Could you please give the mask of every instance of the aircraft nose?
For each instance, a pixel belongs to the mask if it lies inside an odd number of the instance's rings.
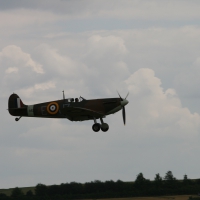
[[[122,102],[121,100],[121,105],[124,106],[128,104],[129,102],[129,101],[125,99],[124,98]]]

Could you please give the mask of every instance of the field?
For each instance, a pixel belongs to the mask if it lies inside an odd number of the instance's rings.
[[[97,199],[100,200],[188,200],[190,196],[197,197],[194,195],[178,195],[176,196],[168,196],[152,197],[138,197],[122,198],[118,198],[102,199]],[[0,193],[3,193],[9,196],[11,195],[13,188],[9,188],[11,189],[0,189]],[[30,190],[34,193],[34,191],[35,187],[26,187],[24,188],[20,188],[25,195],[26,193],[26,192]]]
[[[169,196],[153,197],[138,197],[124,198],[108,199],[100,199],[103,200],[188,200],[190,196],[195,197],[197,196],[193,195],[178,195],[176,196]]]
[[[3,193],[7,195],[8,196],[10,196],[12,192],[12,190],[15,188],[12,188],[8,189],[0,189],[0,193]],[[35,187],[23,187],[25,188],[20,188],[24,194],[28,193],[26,192],[30,190],[34,193]]]

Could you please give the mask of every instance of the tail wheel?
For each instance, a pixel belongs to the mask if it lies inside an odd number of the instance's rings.
[[[92,128],[94,132],[98,132],[100,130],[101,126],[99,123],[95,123],[92,127]]]
[[[104,132],[108,131],[109,129],[109,125],[107,123],[103,123],[101,126],[101,130]]]

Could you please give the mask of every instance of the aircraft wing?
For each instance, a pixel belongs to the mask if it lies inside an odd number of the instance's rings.
[[[89,109],[78,107],[66,107],[59,110],[62,112],[60,113],[67,116],[65,117],[78,118],[82,116],[90,116],[91,118],[95,117],[97,118],[105,116],[105,114],[100,112]]]

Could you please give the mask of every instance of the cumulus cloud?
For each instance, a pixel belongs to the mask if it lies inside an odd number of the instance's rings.
[[[94,34],[87,39],[86,47],[87,51],[83,55],[81,61],[85,63],[88,67],[91,72],[90,79],[86,80],[87,86],[89,82],[95,83],[89,87],[93,92],[96,96],[97,90],[100,95],[111,95],[113,90],[116,91],[118,85],[121,80],[129,76],[130,73],[126,63],[124,61],[124,57],[128,52],[124,43],[123,38],[114,35],[104,36]],[[104,93],[101,92],[104,91]],[[103,77],[103,82],[102,80]]]
[[[55,87],[55,82],[51,81],[48,82],[36,84],[34,86],[27,88],[23,89],[19,89],[18,91],[20,95],[28,99],[29,97],[29,100],[39,92],[44,92],[45,90],[49,90],[55,88],[56,86]]]
[[[0,66],[1,66],[0,70],[1,74],[0,73],[1,81],[1,88],[0,88],[2,95],[7,95],[11,92],[13,92],[20,88],[24,88],[31,87],[38,81],[36,78],[37,77],[39,78],[44,72],[42,65],[38,63],[31,58],[30,54],[24,52],[20,47],[13,45],[9,45],[2,49],[0,53]]]
[[[39,182],[47,184],[75,181],[83,182],[98,179],[102,180],[117,179],[132,181],[139,172],[143,172],[146,178],[153,178],[155,173],[163,174],[170,169],[178,179],[186,173],[190,177],[197,178],[199,171],[199,163],[198,158],[199,147],[200,115],[196,113],[199,103],[194,108],[195,112],[191,112],[191,100],[186,107],[183,103],[184,98],[182,94],[186,94],[193,99],[193,95],[198,96],[199,53],[200,49],[199,28],[195,21],[181,20],[186,18],[190,20],[199,19],[199,4],[195,2],[181,1],[150,1],[128,1],[121,3],[121,1],[59,1],[49,0],[48,4],[40,1],[20,1],[11,3],[3,1],[0,12],[1,20],[1,35],[0,70],[1,84],[0,89],[1,125],[0,144],[1,148],[0,155],[2,159],[1,168],[3,176],[1,182],[1,187],[10,187],[35,185]],[[87,99],[117,97],[116,89],[124,97],[130,92],[128,97],[129,103],[126,107],[127,123],[124,127],[121,112],[108,116],[103,120],[110,125],[109,133],[94,133],[91,127],[94,121],[78,122],[72,122],[65,119],[56,120],[52,119],[22,118],[17,124],[7,112],[7,99],[11,92],[17,92],[25,104],[33,104],[62,98],[63,88],[67,97],[77,97],[81,95]],[[137,26],[143,22],[144,27]],[[116,27],[114,31],[112,24]]]
[[[152,129],[152,133],[153,132],[159,135],[171,134],[176,137],[177,133],[179,137],[191,137],[191,133],[195,135],[199,134],[200,128],[200,116],[196,113],[192,114],[188,108],[184,108],[181,103],[180,99],[177,95],[174,89],[167,89],[165,92],[161,85],[161,80],[155,76],[154,71],[150,69],[146,68],[147,69],[140,69],[132,75],[125,81],[131,94],[133,95],[135,104],[131,106],[131,112],[136,114],[131,117],[136,125],[140,124],[140,127],[143,127],[145,131]]]
[[[39,73],[44,73],[42,66],[42,65],[39,64],[33,61],[30,55],[22,51],[20,47],[14,45],[10,45],[2,49],[2,51],[0,53],[0,61],[2,62],[9,63],[7,62],[12,62],[20,67],[31,67],[34,72]],[[16,72],[16,68],[15,66],[15,70]],[[3,66],[4,63],[2,63]]]
[[[48,71],[52,71],[53,74],[63,76],[68,79],[72,79],[76,78],[82,73],[87,73],[87,67],[83,65],[83,64],[71,59],[68,55],[60,55],[57,49],[53,48],[50,46],[46,44],[41,44],[35,49],[43,60],[43,61],[48,69]]]
[[[8,67],[10,68],[6,69],[5,73],[9,74],[10,73],[14,73],[18,72],[18,68],[16,67]]]
[[[19,9],[24,8],[29,10],[38,8],[36,9],[43,11],[47,11],[67,16],[68,19],[92,18],[96,17],[105,18],[129,19],[158,20],[168,19],[172,20],[199,19],[200,17],[199,12],[199,4],[195,2],[189,2],[185,0],[172,1],[172,0],[161,2],[158,0],[154,0],[150,1],[146,0],[142,1],[133,0],[129,0],[122,2],[119,0],[113,0],[109,1],[103,0],[99,0],[95,1],[87,0],[83,2],[81,1],[72,1],[64,0],[57,3],[56,1],[52,0],[41,2],[39,1],[29,2],[21,0],[17,3],[13,0],[8,2],[2,2],[1,10],[3,11],[13,9]]]
[[[180,94],[180,95],[185,97],[188,98],[195,97],[193,98],[198,98],[200,97],[200,93],[199,89],[200,81],[199,76],[200,78],[200,57],[197,57],[191,65],[190,68],[183,69],[177,76],[176,74],[176,78],[174,81],[175,86]]]
[[[21,123],[25,125],[29,128],[23,130],[15,136],[15,140],[10,142],[12,147],[14,144],[14,155],[9,156],[18,158],[14,162],[27,160],[31,154],[31,163],[26,165],[30,173],[37,174],[49,165],[51,165],[47,173],[54,172],[54,169],[59,169],[61,173],[56,173],[56,177],[51,175],[48,180],[46,172],[42,174],[42,183],[52,183],[53,179],[57,183],[64,182],[63,176],[68,177],[66,181],[79,181],[83,182],[92,180],[97,178],[101,180],[114,179],[130,180],[130,175],[138,174],[141,170],[144,174],[153,178],[154,173],[160,172],[159,166],[164,170],[163,166],[172,167],[169,163],[174,163],[179,155],[179,163],[183,163],[186,155],[194,157],[195,149],[199,146],[196,141],[199,136],[200,126],[200,116],[196,113],[192,114],[189,109],[182,106],[180,99],[173,88],[163,89],[161,80],[155,76],[155,72],[151,69],[147,68],[143,68],[136,71],[123,81],[130,92],[128,99],[130,103],[126,106],[127,118],[127,124],[124,128],[120,112],[103,119],[110,125],[110,129],[108,133],[103,133],[94,134],[91,129],[92,121],[86,122],[71,122],[65,119],[56,120],[52,119],[45,120],[29,119],[22,119]],[[37,90],[43,88],[45,84],[36,87]],[[51,166],[52,159],[58,164]],[[148,162],[148,171],[143,165]],[[33,165],[36,161],[40,161],[40,165]],[[74,173],[68,174],[69,171],[76,171],[76,176]],[[173,166],[173,171],[180,170]],[[188,147],[188,143],[192,143],[192,147]],[[33,180],[37,181],[39,177],[37,176]],[[86,166],[90,162],[90,169]],[[159,158],[159,164],[155,161]],[[97,169],[91,171],[91,167]],[[128,170],[124,174],[124,168]],[[107,165],[103,168],[102,163]],[[134,165],[137,171],[133,170]],[[174,153],[178,149],[179,153]],[[87,177],[83,176],[87,173]],[[22,166],[16,166],[17,168]]]
[[[12,34],[9,29],[13,29],[23,32],[22,27],[27,27],[31,28],[31,25],[40,25],[55,21],[59,19],[61,19],[59,15],[56,15],[47,11],[43,11],[28,9],[24,9],[24,7],[23,6],[18,9],[14,8],[14,10],[4,10],[0,11],[0,15],[1,19],[5,19],[0,21],[0,26],[5,29],[0,31],[4,34],[6,29],[9,32],[6,34]]]

